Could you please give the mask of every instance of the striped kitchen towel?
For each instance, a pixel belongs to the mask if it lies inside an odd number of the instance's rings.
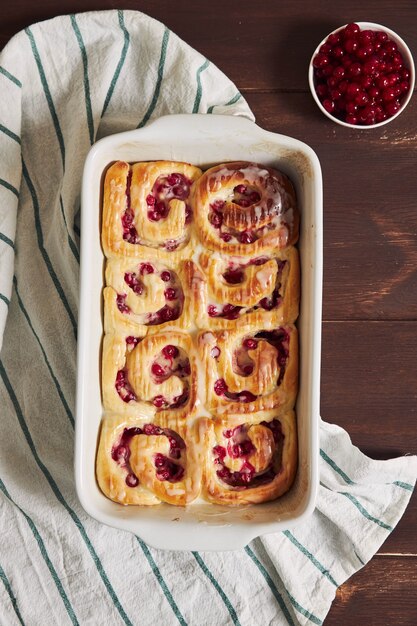
[[[0,366],[0,500],[1,506],[0,579],[0,625],[24,624],[28,626],[188,624],[192,626],[290,624],[322,624],[338,587],[372,557],[402,516],[416,481],[417,458],[407,457],[383,462],[370,460],[351,444],[349,437],[341,428],[321,423],[321,484],[316,512],[305,525],[257,539],[241,551],[226,553],[172,553],[151,549],[138,537],[98,524],[84,513],[75,494],[73,471],[74,407],[78,294],[80,181],[85,156],[94,140],[105,135],[142,126],[160,115],[185,112],[218,113],[254,117],[236,87],[214,66],[158,22],[138,12],[111,11],[60,17],[28,28],[13,38],[0,57],[0,336],[3,342]]]

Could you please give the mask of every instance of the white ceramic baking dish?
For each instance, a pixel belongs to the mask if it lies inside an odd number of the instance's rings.
[[[135,533],[151,546],[162,549],[183,550],[229,550],[241,548],[257,536],[286,529],[306,519],[314,511],[318,482],[318,439],[320,371],[322,279],[322,187],[321,170],[317,156],[307,145],[295,139],[265,131],[246,118],[209,115],[174,115],[160,118],[142,129],[125,132],[102,139],[93,146],[86,160],[82,187],[81,264],[76,422],[75,472],[78,497],[86,512],[99,521],[117,528]],[[300,383],[297,406],[299,449],[299,466],[296,480],[289,493],[274,502],[234,509],[200,501],[185,508],[162,504],[152,507],[124,507],[109,500],[101,492],[95,479],[95,458],[102,411],[100,383],[100,366],[102,333],[102,296],[104,257],[100,243],[100,215],[103,172],[112,161],[123,160],[131,162],[162,159],[190,162],[204,169],[224,161],[247,160],[275,167],[285,172],[295,184],[301,215],[301,228],[299,246],[301,261],[301,309],[298,325],[300,337]]]

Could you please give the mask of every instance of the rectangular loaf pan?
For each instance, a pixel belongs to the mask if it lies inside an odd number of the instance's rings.
[[[76,490],[83,508],[94,518],[108,525],[135,533],[153,548],[178,550],[229,550],[242,548],[254,537],[286,529],[306,519],[314,510],[318,484],[318,441],[320,374],[322,280],[322,181],[319,161],[312,149],[300,141],[264,130],[245,118],[213,115],[174,115],[160,118],[144,128],[113,135],[99,141],[92,147],[85,164],[82,189],[81,251],[75,459]],[[274,167],[286,173],[295,185],[300,212],[301,309],[297,324],[300,338],[300,385],[296,408],[298,424],[299,464],[296,481],[288,494],[275,501],[259,505],[231,508],[200,502],[184,508],[163,504],[152,507],[122,506],[107,499],[99,489],[95,476],[95,462],[98,436],[102,414],[100,378],[102,334],[102,299],[104,256],[100,244],[100,222],[103,172],[116,159],[130,162],[160,160],[186,161],[204,169],[225,161],[247,160]]]

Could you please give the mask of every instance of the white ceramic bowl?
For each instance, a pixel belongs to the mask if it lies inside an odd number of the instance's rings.
[[[263,130],[250,121],[241,117],[208,115],[177,115],[160,118],[142,129],[113,135],[99,141],[91,149],[85,164],[82,192],[81,284],[80,296],[76,419],[75,473],[77,493],[83,507],[90,515],[101,522],[136,534],[154,548],[178,550],[225,550],[240,549],[257,536],[286,529],[306,519],[314,510],[318,483],[318,442],[321,330],[322,272],[322,181],[319,161],[311,148],[297,140]],[[232,508],[210,504],[201,500],[184,508],[163,504],[147,507],[123,506],[107,499],[99,489],[95,476],[95,465],[97,442],[103,410],[100,391],[100,350],[103,332],[101,312],[104,258],[100,243],[100,217],[103,172],[111,162],[121,159],[130,162],[164,159],[190,162],[203,168],[226,161],[248,160],[279,168],[289,176],[295,185],[301,216],[299,249],[301,260],[302,286],[301,310],[298,325],[300,341],[300,385],[297,404],[299,451],[299,466],[296,481],[288,494],[273,502],[252,506]]]
[[[382,25],[369,22],[356,22],[361,30],[380,30],[386,32],[389,37],[397,44],[399,52],[401,53],[410,72],[410,88],[397,113],[383,121],[372,125],[352,125],[337,118],[327,111],[323,106],[315,90],[313,60],[320,48],[326,41],[329,35],[337,33],[345,28],[346,24],[336,29],[327,35],[318,45],[311,58],[309,66],[308,79],[311,92],[316,103],[319,108],[329,119],[338,124],[346,127],[363,130],[380,127],[391,122],[403,112],[412,97],[415,83],[415,67],[413,58],[409,48],[402,38],[396,33],[390,29]]]

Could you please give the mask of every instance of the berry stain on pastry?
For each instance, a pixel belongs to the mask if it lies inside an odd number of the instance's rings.
[[[297,469],[296,417],[292,410],[297,394],[298,337],[295,325],[299,306],[299,257],[295,244],[298,237],[298,213],[294,188],[286,175],[270,167],[247,162],[222,163],[203,172],[191,164],[163,161],[131,164],[118,161],[107,170],[104,187],[102,242],[106,256],[105,331],[103,346],[103,417],[96,465],[98,482],[104,494],[118,504],[153,505],[163,502],[184,507],[201,495],[205,501],[231,506],[264,502],[277,498],[290,489]]]
[[[205,231],[205,242],[216,249],[224,249],[233,254],[252,254],[252,248],[260,251],[265,249],[282,248],[295,242],[298,235],[298,215],[296,209],[295,191],[289,179],[282,173],[274,169],[246,162],[225,163],[210,169],[196,182],[195,193],[197,200],[204,209],[196,214],[197,223]]]
[[[136,265],[134,271],[124,272],[124,291],[116,296],[117,307],[120,312],[126,314],[135,314],[137,322],[147,325],[156,325],[166,322],[175,320],[181,315],[184,301],[184,296],[180,280],[175,272],[162,265],[148,262],[142,262]]]

